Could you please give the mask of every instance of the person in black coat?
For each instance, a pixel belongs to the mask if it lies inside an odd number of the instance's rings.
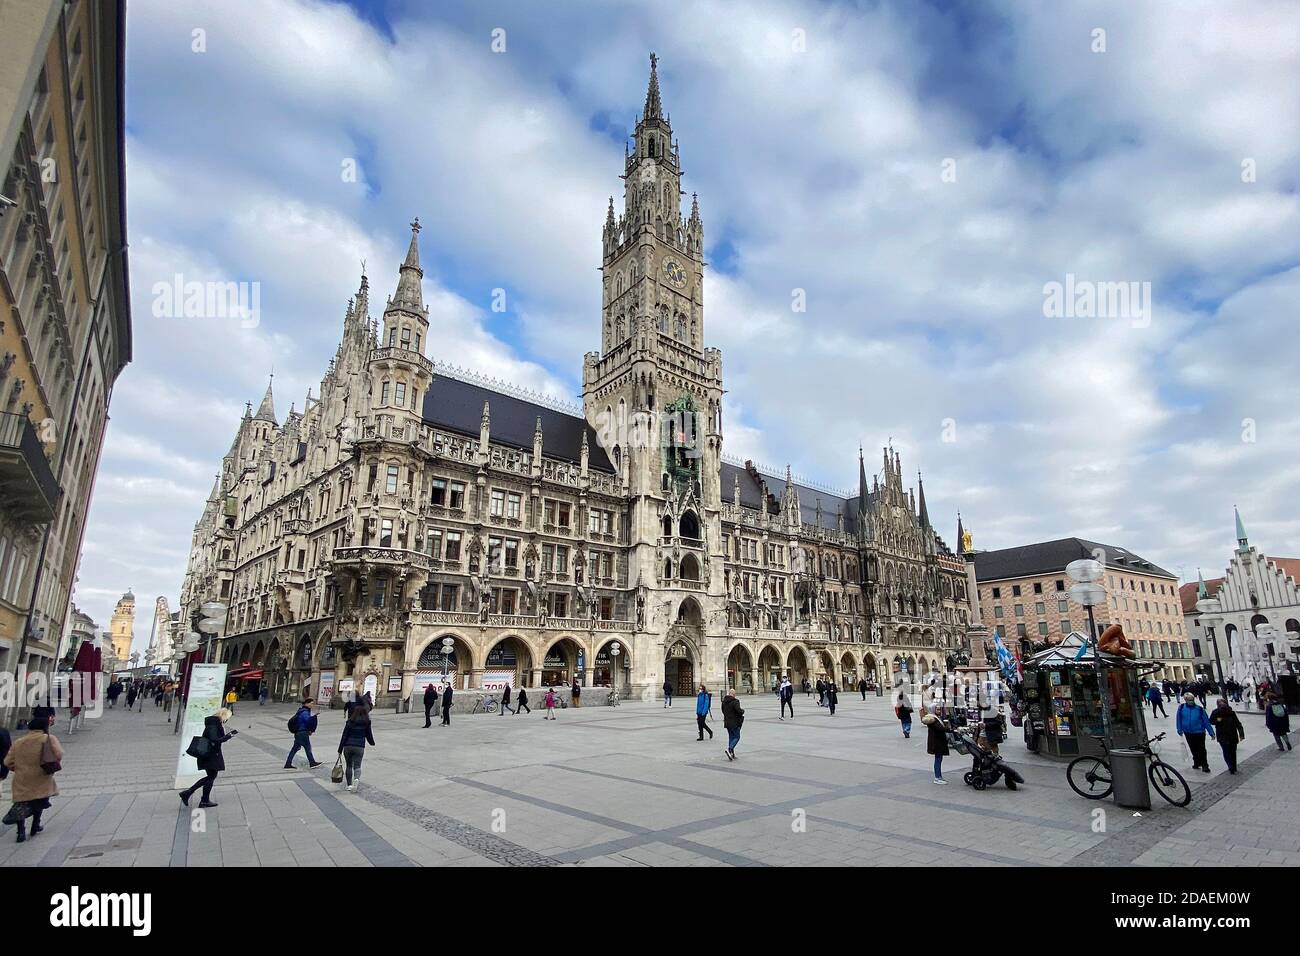
[[[369,711],[359,707],[345,723],[337,752],[345,759],[345,779],[347,790],[351,792],[359,786],[363,758],[366,744],[375,745]]]
[[[423,698],[425,715],[425,728],[431,727],[431,710],[438,705],[438,690],[432,682],[426,685]]]
[[[948,783],[942,777],[942,758],[950,753],[946,732],[943,721],[937,714],[928,712],[926,707],[921,707],[921,720],[927,729],[927,752],[934,757],[934,783],[942,785]]]
[[[833,683],[827,682],[825,688],[825,694],[826,704],[829,709],[830,715],[834,716],[838,700],[838,694],[837,689]]]
[[[449,682],[446,686],[442,696],[442,725],[450,725],[450,715],[453,698],[453,689]]]
[[[869,689],[868,683],[864,677],[858,681],[858,688],[861,694],[862,700],[865,701],[868,689]]]
[[[201,787],[203,792],[199,806],[204,809],[218,806],[210,799],[212,789],[218,774],[225,769],[222,745],[238,733],[237,729],[225,732],[224,724],[233,714],[223,707],[217,714],[206,717],[202,736],[210,742],[210,750],[206,757],[197,758],[198,767],[206,775],[189,788],[180,792],[179,796],[182,803],[188,807],[191,796]]]
[[[504,714],[507,710],[511,710],[510,706],[511,698],[511,690],[510,686],[507,682],[502,693],[500,716]]]
[[[744,716],[744,711],[736,697],[733,689],[728,688],[722,704],[722,710],[724,726],[728,733],[728,746],[724,752],[729,760],[736,760],[735,747],[739,743]]]
[[[521,686],[518,690],[516,708],[514,712],[517,716],[520,712],[527,711],[531,715],[531,710],[528,704],[528,698],[525,689]]]
[[[1230,774],[1237,774],[1237,763],[1236,752],[1238,743],[1244,739],[1244,728],[1237,714],[1230,706],[1225,698],[1220,698],[1215,709],[1210,715],[1210,720],[1215,729],[1216,739],[1220,746]]]

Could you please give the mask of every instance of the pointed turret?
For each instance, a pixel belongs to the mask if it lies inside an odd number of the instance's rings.
[[[925,499],[923,483],[920,472],[918,471],[919,518],[919,520],[922,528],[929,529],[930,527],[928,512]]]
[[[650,57],[651,68],[643,115],[644,120],[658,120],[663,118],[659,84],[657,74],[657,56],[651,52]]]
[[[268,384],[266,391],[255,416],[253,420],[267,421],[274,424],[278,424],[275,414],[271,380]]]
[[[964,534],[964,530],[960,512],[958,514],[958,524],[956,540],[956,545],[960,553],[963,546]]]
[[[782,506],[782,516],[786,524],[792,527],[799,527],[801,523],[801,507],[797,488],[793,481],[791,469],[787,464]]]
[[[390,303],[390,307],[396,307],[419,313],[424,311],[421,282],[423,274],[419,259],[418,236],[421,227],[418,217],[411,222],[411,237],[406,256],[400,267],[398,286]]]
[[[859,504],[858,509],[860,514],[865,514],[868,508],[868,489],[865,471],[865,466],[862,447],[860,445],[859,452]]]
[[[1244,551],[1249,550],[1248,538],[1241,518],[1238,509],[1234,505],[1234,512],[1236,535],[1238,543],[1238,551]]]
[[[1198,567],[1198,580],[1197,597],[1198,601],[1208,599],[1209,595],[1208,589],[1201,570]]]
[[[490,441],[490,412],[489,401],[484,401],[481,418],[480,437],[480,451],[484,453],[488,452]]]

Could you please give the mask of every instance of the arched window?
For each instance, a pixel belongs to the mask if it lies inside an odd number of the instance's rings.
[[[681,537],[696,540],[700,540],[700,525],[698,517],[694,512],[688,510],[683,513],[679,522],[679,530]]]
[[[671,515],[665,515],[663,519],[663,536],[670,538],[673,534],[673,523]]]
[[[682,580],[695,581],[700,581],[700,570],[698,562],[694,555],[688,553],[682,560],[679,569],[679,576]]]

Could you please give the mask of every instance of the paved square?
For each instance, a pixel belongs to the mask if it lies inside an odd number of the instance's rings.
[[[796,698],[797,719],[780,721],[771,696],[741,698],[747,713],[737,762],[725,760],[720,719],[714,721],[716,740],[696,742],[693,700],[562,710],[555,722],[537,715],[454,715],[451,727],[423,728],[423,714],[374,713],[375,748],[367,748],[362,787],[354,794],[328,781],[343,721],[342,711],[324,712],[314,742],[321,769],[285,771],[287,706],[240,705],[231,725],[241,733],[225,746],[226,767],[213,794],[220,807],[195,820],[169,788],[179,742],[162,712],[148,704],[140,714],[114,709],[63,741],[68,755],[45,833],[18,846],[10,828],[0,833],[0,863],[11,866],[320,866],[564,865],[609,866],[700,865],[1300,865],[1300,835],[1278,824],[1299,809],[1300,756],[1278,754],[1258,714],[1243,713],[1242,774],[1227,776],[1215,745],[1210,747],[1214,775],[1194,773],[1180,742],[1162,750],[1194,787],[1190,808],[1156,807],[1138,817],[1107,802],[1085,802],[1067,787],[1064,764],[1028,755],[1015,729],[1003,750],[1027,779],[1025,788],[976,792],[960,783],[968,760],[955,754],[945,760],[949,787],[933,786],[923,731],[903,740],[888,699],[843,694],[834,718],[808,698]],[[1093,810],[1105,808],[1105,832],[1094,832]],[[1171,719],[1152,722],[1174,738]]]

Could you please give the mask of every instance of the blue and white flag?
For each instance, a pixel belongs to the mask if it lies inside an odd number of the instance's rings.
[[[1003,642],[999,631],[995,630],[993,633],[1000,671],[1008,682],[1016,682],[1019,678],[1015,659]]]

